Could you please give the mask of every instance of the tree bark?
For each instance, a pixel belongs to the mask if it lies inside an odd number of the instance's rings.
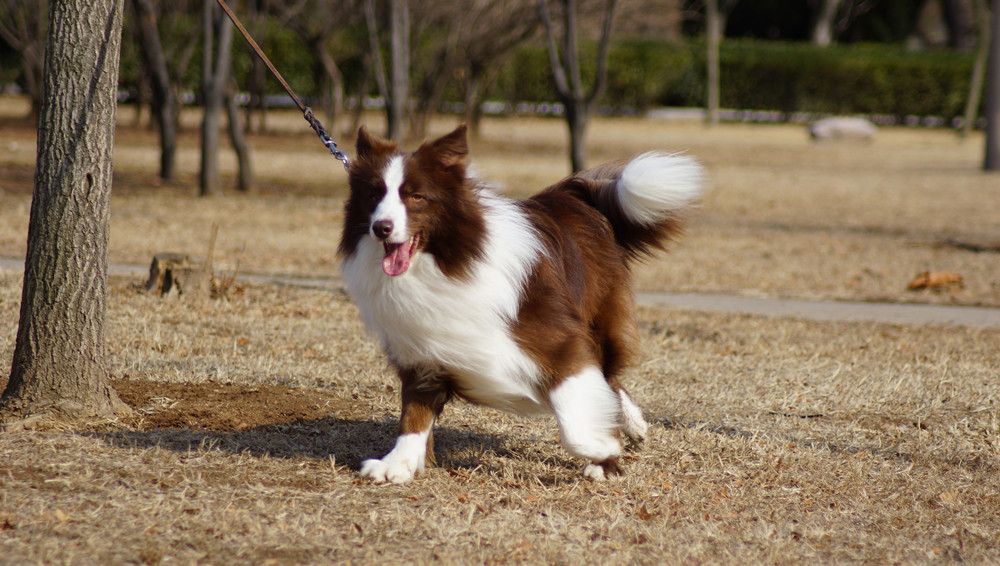
[[[123,1],[53,0],[49,6],[49,21],[43,77],[44,92],[39,117],[36,167],[18,332],[9,382],[0,402],[4,415],[19,417],[48,413],[69,417],[106,416],[129,411],[108,384],[104,337],[109,207]]]
[[[390,68],[389,99],[387,103],[387,137],[401,142],[406,115],[409,90],[410,51],[409,47],[410,23],[408,0],[390,0],[390,49],[391,57]]]
[[[221,10],[214,0],[204,0],[203,19],[202,93],[203,117],[201,132],[201,163],[199,181],[200,196],[213,196],[222,194],[218,160],[218,151],[220,132],[220,111],[223,105],[226,86],[230,75],[232,24],[230,20],[222,15]],[[218,45],[214,46],[216,38]]]
[[[149,79],[153,97],[153,110],[158,126],[161,150],[160,161],[160,177],[166,182],[172,181],[174,176],[177,141],[176,134],[176,104],[166,59],[158,31],[156,13],[151,0],[133,0],[142,55],[146,67],[149,72]]]
[[[706,121],[708,125],[714,125],[718,123],[719,119],[720,91],[720,79],[719,46],[722,34],[721,25],[721,16],[718,3],[719,0],[706,0],[707,48],[707,85],[706,108]]]
[[[238,169],[237,182],[237,190],[244,193],[254,193],[254,182],[251,151],[245,135],[245,128],[236,98],[238,93],[235,84],[231,82],[226,94],[226,101],[228,130],[231,143],[237,156]]]
[[[812,41],[815,45],[823,47],[829,46],[833,42],[834,30],[834,22],[842,0],[822,0],[822,4],[820,10],[813,28],[812,37]]]
[[[987,121],[984,162],[983,167],[985,171],[1000,171],[1000,5],[993,5],[991,19],[991,36],[988,69],[988,79],[986,107],[985,112]]]

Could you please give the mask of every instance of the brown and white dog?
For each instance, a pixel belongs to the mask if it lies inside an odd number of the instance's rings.
[[[400,431],[394,448],[382,458],[364,461],[360,473],[376,481],[406,482],[433,460],[432,426],[446,403],[454,397],[518,414],[555,414],[563,445],[571,454],[588,460],[583,474],[595,480],[619,471],[617,460],[621,452],[618,430],[637,443],[645,437],[648,424],[618,379],[638,348],[628,263],[660,247],[679,230],[680,213],[700,197],[702,171],[697,162],[686,156],[646,153],[626,162],[605,165],[568,177],[531,198],[518,201],[499,195],[468,173],[466,131],[464,126],[407,154],[360,129],[355,160],[349,169],[350,188],[340,249],[345,280],[368,328],[379,338],[402,383]]]

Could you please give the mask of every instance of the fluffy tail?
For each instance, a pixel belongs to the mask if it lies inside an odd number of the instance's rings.
[[[631,257],[642,257],[663,246],[681,230],[682,213],[698,200],[702,192],[703,170],[696,160],[687,156],[650,152],[638,156],[627,162],[601,166],[580,173],[576,176],[589,182],[588,190],[592,205],[608,218],[614,231],[617,242]]]

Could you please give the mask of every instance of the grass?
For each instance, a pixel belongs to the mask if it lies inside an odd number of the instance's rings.
[[[136,416],[79,429],[0,433],[0,563],[130,563],[503,562],[839,563],[1000,562],[1000,400],[996,387],[1000,330],[812,322],[646,308],[640,311],[641,363],[624,378],[653,425],[649,442],[625,461],[627,476],[600,484],[581,479],[582,464],[564,454],[552,419],[522,419],[457,402],[447,408],[437,433],[438,466],[406,487],[370,485],[355,473],[361,459],[384,453],[392,444],[398,407],[398,388],[379,350],[364,336],[355,307],[340,293],[257,285],[234,290],[226,301],[159,299],[140,292],[136,280],[111,280],[106,334],[111,378]],[[975,172],[979,141],[959,144],[943,132],[887,130],[871,146],[810,145],[798,128],[655,123],[636,120],[598,120],[590,136],[595,160],[655,147],[687,149],[707,163],[713,189],[673,253],[638,270],[643,288],[999,305],[996,254],[976,254],[938,245],[945,238],[1000,240],[995,180]],[[200,253],[213,222],[221,225],[218,253],[225,269],[337,274],[335,249],[344,190],[342,173],[288,113],[270,119],[278,133],[254,138],[262,195],[203,200],[189,196],[194,169],[193,133],[185,133],[178,186],[156,186],[154,139],[149,132],[124,126],[119,132],[110,255],[115,261],[144,262],[164,248]],[[523,195],[563,173],[560,123],[520,119],[488,121],[472,152],[481,171]],[[34,142],[23,122],[0,122],[0,255],[23,254]],[[0,272],[0,358],[12,358],[20,291],[19,274]],[[924,269],[951,269],[966,275],[966,288],[951,294],[911,294],[902,289],[913,274]],[[0,98],[0,115],[17,106]]]
[[[1000,306],[1000,275],[996,253],[973,253],[945,244],[950,240],[1000,244],[1000,208],[995,207],[998,177],[978,171],[982,139],[977,135],[962,144],[948,131],[884,129],[873,144],[812,144],[800,126],[723,125],[709,130],[697,123],[598,118],[589,135],[593,162],[655,149],[690,152],[705,163],[710,187],[701,209],[690,220],[688,233],[670,254],[637,269],[637,285],[644,290],[711,291],[780,296],[988,305]],[[337,274],[336,250],[346,178],[294,113],[273,113],[269,120],[273,134],[252,136],[262,196],[204,200],[192,196],[197,169],[196,114],[186,112],[179,154],[179,182],[173,187],[160,187],[155,177],[158,160],[154,133],[131,126],[130,112],[122,111],[117,143],[110,253],[113,261],[145,263],[158,251],[203,253],[212,222],[221,225],[218,248],[221,265],[232,269],[238,261],[243,270]],[[481,139],[473,141],[472,158],[482,176],[499,181],[511,195],[526,196],[566,174],[564,126],[556,120],[526,119],[487,119]],[[0,141],[9,150],[0,157],[0,255],[23,254],[34,156],[34,133],[18,116],[17,100],[0,99]],[[951,271],[963,275],[966,287],[945,293],[907,291],[906,284],[921,271]],[[444,117],[431,125],[434,133],[445,132],[455,121]],[[232,155],[223,151],[223,171],[233,173]]]
[[[115,385],[140,416],[128,422],[97,425],[86,432],[21,432],[0,434],[0,526],[0,547],[7,562],[201,562],[432,561],[661,562],[865,562],[990,561],[999,560],[1000,422],[994,372],[1000,365],[1000,331],[803,322],[644,309],[639,317],[644,361],[625,378],[654,426],[646,448],[626,459],[628,475],[599,485],[582,479],[579,463],[562,452],[552,419],[522,419],[460,403],[449,406],[437,431],[439,466],[406,487],[371,485],[355,474],[361,459],[382,453],[392,444],[397,407],[395,384],[378,351],[363,336],[355,308],[345,297],[318,291],[252,286],[228,301],[188,302],[147,297],[127,281],[113,281],[107,338]],[[0,317],[15,319],[19,281],[8,273],[0,279]],[[14,329],[5,326],[2,354],[9,360]]]

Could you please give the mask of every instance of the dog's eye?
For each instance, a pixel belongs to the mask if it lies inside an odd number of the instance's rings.
[[[414,201],[418,202],[422,202],[426,200],[426,199],[423,194],[417,193],[411,193],[407,196]]]

